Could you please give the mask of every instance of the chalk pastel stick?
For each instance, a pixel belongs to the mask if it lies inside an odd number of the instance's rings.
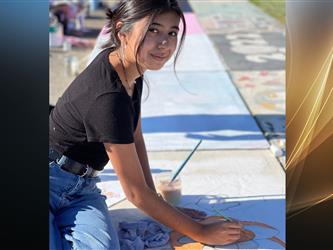
[[[170,182],[174,181],[184,167],[185,165],[191,157],[201,143],[202,141],[202,139],[201,139],[192,151],[185,160],[180,166],[174,173],[172,177]]]

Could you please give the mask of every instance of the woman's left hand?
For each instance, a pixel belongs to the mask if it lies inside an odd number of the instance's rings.
[[[199,210],[189,208],[179,207],[175,207],[183,213],[189,216],[194,219],[199,219],[197,220],[205,218],[208,215],[204,212]]]

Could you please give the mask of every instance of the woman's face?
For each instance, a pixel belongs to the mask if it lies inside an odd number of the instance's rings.
[[[148,69],[151,70],[157,70],[163,67],[163,66],[173,54],[177,46],[177,37],[179,30],[179,26],[180,18],[176,13],[172,11],[173,12],[166,12],[157,16],[152,22],[148,29],[145,37],[138,54],[138,62],[142,70],[144,71]],[[148,18],[144,18],[136,23],[134,25],[131,33],[130,38],[128,43],[131,48],[136,48],[141,37]],[[135,53],[136,49],[133,49],[132,60],[133,58],[135,62]]]

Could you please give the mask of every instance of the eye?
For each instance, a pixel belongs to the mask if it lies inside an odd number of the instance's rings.
[[[149,28],[148,31],[152,33],[158,33],[158,30],[155,28]]]
[[[173,31],[174,32],[171,32],[168,34],[172,36],[175,37],[179,34],[178,33]]]

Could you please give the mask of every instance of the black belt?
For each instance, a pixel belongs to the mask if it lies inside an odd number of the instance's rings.
[[[55,150],[53,149],[49,149],[49,160],[56,162],[59,166],[62,169],[73,174],[77,175],[81,177],[95,177],[101,172],[94,169],[88,165],[80,163],[71,159],[66,156],[61,154]]]

